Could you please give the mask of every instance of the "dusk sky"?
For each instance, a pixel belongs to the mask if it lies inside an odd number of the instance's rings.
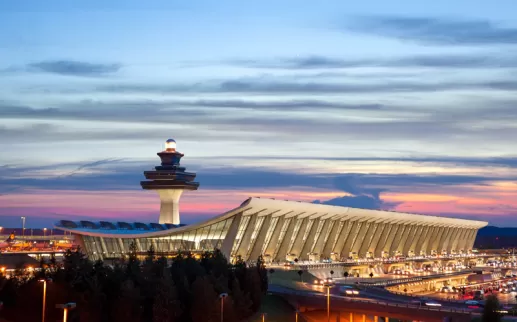
[[[0,1],[0,226],[20,226],[20,216],[27,216],[27,227],[50,227],[57,219],[114,219],[157,222],[159,211],[158,194],[140,189],[143,173],[159,163],[158,153],[167,138],[175,138],[184,157],[181,164],[198,173],[199,191],[184,193],[181,204],[182,221],[191,223],[228,211],[252,196],[485,220],[497,226],[517,226],[517,25],[515,0],[404,1],[400,0],[328,1],[145,1],[127,0],[51,1]]]

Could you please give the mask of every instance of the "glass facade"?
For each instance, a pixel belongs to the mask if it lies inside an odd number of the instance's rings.
[[[156,252],[164,254],[170,253],[173,254],[182,251],[203,252],[221,248],[234,216],[215,223],[195,229],[185,231],[164,236],[136,238],[97,237],[82,235],[84,246],[89,257],[94,260],[106,258],[119,258],[129,252],[130,244],[134,241],[137,248],[137,252],[144,253],[153,245]]]

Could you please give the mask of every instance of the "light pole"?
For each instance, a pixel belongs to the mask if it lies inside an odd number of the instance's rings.
[[[76,308],[76,303],[72,302],[64,304],[60,304],[56,305],[56,308],[63,309],[63,322],[67,322],[68,310],[72,310],[72,309]]]
[[[219,297],[221,300],[221,320],[219,321],[223,322],[224,316],[224,300],[228,295],[228,293],[221,293],[219,296]]]
[[[330,322],[330,292],[331,284],[327,284],[325,285],[327,288],[327,314],[328,322]]]
[[[42,302],[43,300],[42,313],[42,322],[45,322],[45,318],[46,300],[46,296],[47,282],[51,282],[53,280],[51,279],[41,279],[38,281],[43,283],[43,297]]]
[[[22,216],[21,218],[22,222],[22,237],[24,237],[25,233],[25,221],[26,217]]]
[[[44,236],[45,238],[46,236],[46,234],[47,228],[43,228]]]

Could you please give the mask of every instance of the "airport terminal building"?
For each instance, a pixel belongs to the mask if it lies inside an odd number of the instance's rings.
[[[119,258],[129,252],[129,245],[134,241],[138,251],[144,253],[153,245],[156,252],[166,255],[172,255],[180,251],[189,251],[197,253],[219,249],[232,260],[240,256],[247,261],[252,261],[262,254],[267,262],[282,262],[294,260],[318,261],[328,259],[335,261],[362,258],[384,258],[401,256],[410,257],[424,255],[469,253],[472,249],[478,230],[488,224],[487,222],[432,216],[334,206],[301,202],[256,198],[249,198],[236,208],[206,221],[190,225],[180,224],[179,199],[184,190],[196,190],[200,184],[194,181],[196,174],[187,171],[179,164],[183,154],[176,151],[176,142],[171,139],[166,142],[166,149],[158,154],[163,162],[152,171],[144,171],[146,181],[140,182],[143,189],[156,190],[161,200],[160,217],[158,223],[99,222],[62,220],[55,224],[56,228],[73,233],[77,241],[91,259]]]

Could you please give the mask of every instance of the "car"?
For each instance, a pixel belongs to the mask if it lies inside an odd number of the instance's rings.
[[[351,286],[341,286],[339,290],[341,294],[348,296],[355,296],[359,295],[359,291]]]
[[[424,305],[425,304],[427,306],[437,307],[441,307],[442,305],[440,303],[433,301],[425,301]]]

